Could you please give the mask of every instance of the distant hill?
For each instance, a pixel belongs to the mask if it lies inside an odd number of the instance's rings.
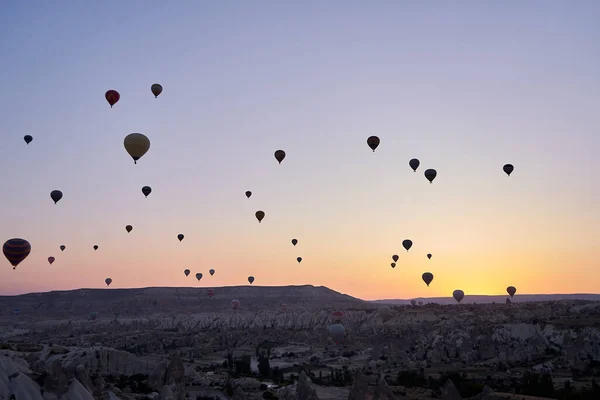
[[[214,296],[210,299],[206,288],[178,287],[157,287],[122,289],[83,289],[26,294],[14,296],[0,296],[0,316],[11,316],[13,308],[19,308],[22,316],[66,318],[86,316],[95,311],[104,314],[111,313],[123,316],[143,316],[155,313],[184,312],[210,312],[231,310],[231,302],[234,298],[240,301],[240,311],[280,308],[284,307],[310,309],[327,307],[336,308],[359,308],[372,307],[371,303],[340,293],[323,286],[304,285],[300,286],[249,286],[214,287]]]
[[[547,301],[570,300],[579,300],[600,301],[600,294],[518,294],[510,300],[513,302],[540,302]],[[509,296],[505,295],[466,295],[460,304],[471,303],[504,303]],[[421,297],[413,299],[417,301],[421,301],[426,304],[428,303],[447,304],[457,304],[453,297],[438,297],[426,298]],[[374,300],[373,303],[401,305],[410,304],[412,299],[385,299],[381,300]]]

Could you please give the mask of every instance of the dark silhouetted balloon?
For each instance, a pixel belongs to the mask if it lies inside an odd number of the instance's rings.
[[[302,259],[302,257],[297,257],[297,262],[300,263],[301,263]]]
[[[105,93],[105,97],[108,103],[110,104],[111,108],[118,102],[120,98],[120,93],[115,90],[109,90]]]
[[[98,249],[98,245],[94,245],[93,248],[95,251]]]
[[[393,261],[396,262],[398,261],[399,257],[398,255],[394,254],[392,257]]]
[[[246,191],[245,194],[248,199],[251,197],[252,193],[251,191]]]
[[[264,219],[265,215],[265,213],[264,212],[259,210],[259,211],[256,212],[255,215],[259,223]]]
[[[510,287],[506,287],[508,288],[506,289],[511,298],[515,295],[516,291],[516,288],[513,286],[508,286]]]
[[[427,254],[427,258],[430,259],[431,259],[432,255],[433,254],[428,253],[430,254]]]
[[[396,267],[396,263],[394,262],[393,262],[390,264],[392,268],[395,268]]]
[[[285,159],[286,155],[285,151],[281,150],[276,150],[278,151],[275,151],[274,155],[277,161],[281,164],[281,162]]]
[[[237,310],[240,304],[239,300],[234,299],[234,300],[231,301],[231,303],[233,310]]]
[[[514,168],[515,167],[511,164],[506,164],[503,166],[503,170],[509,177],[512,172],[513,172]]]
[[[210,269],[209,272],[212,277],[215,273],[215,270],[214,269]]]
[[[55,204],[60,200],[62,199],[63,195],[63,193],[59,190],[53,190],[50,194],[51,199],[53,200]]]
[[[292,239],[291,243],[295,246],[297,245],[298,241],[297,239]]]
[[[25,260],[31,251],[31,245],[27,240],[18,238],[14,238],[6,241],[3,246],[3,253],[14,269],[24,260]]]
[[[163,89],[163,87],[159,84],[156,83],[151,86],[151,90],[155,97],[156,98],[162,93]]]
[[[456,290],[453,292],[453,296],[455,300],[459,303],[461,302],[464,297],[464,292],[461,290]]]
[[[25,135],[24,138],[24,142],[25,140],[26,144],[28,144],[32,142],[33,138],[31,135]]]
[[[131,232],[133,228],[132,225],[127,225],[125,228],[128,233],[130,233]]]
[[[338,343],[343,340],[345,336],[345,329],[343,325],[341,324],[333,324],[328,326],[328,332],[331,337],[336,344],[340,344]]]
[[[254,282],[255,278],[253,276],[249,276],[248,278],[248,282],[251,284]]]
[[[409,161],[409,165],[416,173],[416,171],[420,164],[420,162],[419,160],[415,158],[416,159],[412,159]]]
[[[422,280],[429,286],[430,284],[434,278],[433,274],[429,272],[426,272],[422,274]]]
[[[424,173],[424,174],[426,178],[431,184],[437,175],[437,173],[435,169],[427,169]]]
[[[403,247],[407,250],[407,253],[411,247],[412,247],[413,243],[411,240],[407,239],[405,241],[404,239],[402,243]]]
[[[198,281],[200,281],[202,279],[203,275],[202,273],[196,273],[195,276]]]
[[[180,242],[184,239],[184,235],[180,233],[180,234],[177,235],[177,237]]]
[[[185,269],[184,272],[184,273],[186,277],[189,276],[189,275],[191,271],[189,269]]]
[[[369,146],[372,150],[374,153],[376,149],[379,146],[380,142],[380,141],[379,137],[375,136],[370,136],[367,140],[368,147]]]
[[[125,137],[124,142],[124,146],[129,155],[131,156],[134,161],[134,165],[149,149],[151,144],[147,136],[141,133],[130,133]]]
[[[48,256],[48,261],[50,265],[55,261],[55,257],[51,257],[53,256],[49,257]]]
[[[147,186],[145,186],[142,188],[142,192],[146,198],[147,198],[147,197],[152,191],[151,187]]]
[[[66,247],[65,245],[61,245],[60,248],[61,251],[63,251],[67,248]]]
[[[110,286],[111,282],[112,284],[112,279],[110,278],[106,278],[105,281],[106,285],[109,286]]]

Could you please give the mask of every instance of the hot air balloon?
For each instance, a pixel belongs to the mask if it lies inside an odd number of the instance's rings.
[[[402,243],[403,247],[407,250],[407,253],[411,247],[412,247],[413,243],[411,240],[407,239],[405,241],[404,239]]]
[[[19,309],[21,308],[14,308],[13,310],[13,314],[17,316],[20,315],[21,310]]]
[[[27,240],[18,238],[14,238],[6,241],[3,246],[3,253],[14,269],[24,260],[25,260],[31,251],[31,245]]]
[[[198,282],[199,281],[202,279],[203,275],[202,273],[196,273],[195,276]]]
[[[106,278],[105,281],[106,285],[109,286],[110,286],[111,282],[112,284],[112,280],[109,276],[109,278]]]
[[[147,199],[148,196],[152,191],[151,187],[147,186],[145,186],[142,188],[142,192]]]
[[[392,257],[393,261],[396,262],[398,261],[399,257],[399,256],[394,254]]]
[[[395,268],[396,267],[396,263],[394,262],[393,262],[390,264],[392,268]]]
[[[185,268],[184,273],[186,277],[189,276],[190,272],[190,270],[188,269],[186,269]]]
[[[231,301],[231,303],[233,310],[237,310],[237,308],[238,308],[240,304],[239,300],[234,299],[234,300]]]
[[[55,261],[55,257],[51,257],[53,256],[49,257],[48,256],[48,261],[50,265]]]
[[[94,245],[93,248],[95,251],[98,249],[98,245]]]
[[[412,299],[410,302],[410,303],[413,307],[416,306],[417,302],[415,299]]]
[[[259,210],[259,211],[256,212],[255,215],[259,223],[264,219],[265,215],[264,211]]]
[[[255,278],[253,276],[249,276],[248,278],[248,282],[251,284],[254,282]]]
[[[411,159],[409,162],[409,166],[412,168],[415,173],[420,164],[420,162],[419,160],[415,158],[416,159]]]
[[[376,149],[379,146],[380,142],[380,141],[379,137],[375,136],[370,136],[367,140],[368,147],[369,146],[372,150],[374,153]]]
[[[177,237],[180,242],[184,239],[184,235],[180,233],[180,234],[177,235]]]
[[[214,269],[210,269],[209,272],[212,277],[215,273],[215,270]]]
[[[456,290],[453,292],[453,296],[455,300],[456,300],[459,304],[461,301],[464,297],[464,292],[461,290]]]
[[[115,90],[109,90],[105,93],[105,97],[108,102],[112,108],[114,104],[115,104],[119,101],[120,97],[120,94]]]
[[[50,194],[51,199],[53,200],[55,204],[63,197],[63,193],[59,190],[52,190]]]
[[[424,172],[426,179],[430,181],[431,184],[437,175],[437,173],[435,169],[428,169]]]
[[[149,150],[150,146],[150,141],[146,135],[139,133],[131,133],[125,137],[124,142],[124,146],[126,150],[132,158],[134,160],[134,164]]]
[[[60,248],[61,251],[63,251],[67,248],[66,247],[65,245],[61,245]]]
[[[341,320],[339,319],[343,318],[344,314],[342,311],[334,311],[332,314],[334,320]]]
[[[209,298],[213,297],[214,295],[214,289],[207,289],[207,294]]]
[[[285,151],[281,150],[276,150],[278,151],[275,151],[274,155],[277,161],[281,164],[281,162],[285,159],[286,155]]]
[[[506,164],[503,166],[503,170],[509,177],[512,172],[513,172],[514,168],[515,167],[511,164]]]
[[[156,98],[162,93],[163,89],[163,87],[159,84],[156,83],[151,86],[151,90],[155,97]]]
[[[292,239],[291,243],[295,246],[297,245],[298,241],[297,239]]]
[[[127,225],[125,228],[128,233],[130,233],[131,232],[133,228],[132,225]]]
[[[24,138],[24,142],[25,140],[26,144],[28,144],[32,142],[33,138],[31,135],[25,135]]]
[[[516,288],[513,286],[508,286],[510,287],[506,287],[508,288],[506,289],[511,298],[514,297],[514,296],[516,292]]]
[[[341,324],[333,324],[328,326],[328,332],[331,337],[336,344],[338,344],[344,339],[345,335],[345,329],[343,325]]]
[[[98,313],[96,312],[91,312],[89,316],[89,320],[92,320],[93,321],[97,319]]]
[[[422,280],[429,286],[432,281],[434,277],[432,273],[428,272],[426,272],[422,274]]]
[[[432,255],[433,254],[428,253],[427,256],[428,259],[431,259]]]
[[[301,263],[302,259],[302,257],[297,257],[297,262],[300,263]]]
[[[248,199],[251,197],[252,193],[251,191],[246,191],[245,194]]]

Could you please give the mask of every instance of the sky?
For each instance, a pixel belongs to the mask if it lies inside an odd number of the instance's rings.
[[[55,2],[7,0],[0,7],[0,69],[3,93],[0,97],[1,178],[0,241],[23,237],[33,245],[31,255],[14,270],[4,258],[0,272],[0,294],[105,287],[104,278],[113,278],[112,288],[159,286],[212,287],[247,284],[247,276],[254,275],[256,286],[318,284],[363,299],[450,296],[455,288],[470,294],[505,294],[507,285],[516,285],[518,293],[600,293],[600,156],[600,46],[600,3],[593,1],[462,2],[410,1],[199,1]],[[135,166],[123,146],[125,135],[141,131],[151,139],[151,148]],[[111,109],[103,95],[109,88],[120,91],[121,100]],[[374,154],[365,143],[368,136],[377,134],[382,142]],[[64,198],[55,205],[48,195],[55,189],[63,190]],[[422,173],[432,167],[439,173],[431,185]],[[288,156],[279,166],[272,153],[283,148]],[[420,278],[427,270],[436,276],[428,288]],[[165,89],[156,100],[149,89],[156,82]],[[422,162],[415,174],[407,163],[412,157]],[[516,167],[510,178],[501,169],[506,162]],[[264,209],[266,218],[259,225],[253,213]],[[147,199],[140,192],[145,184],[154,190]],[[415,243],[408,253],[401,244],[405,238]],[[393,253],[400,257],[395,270],[390,267]],[[35,138],[29,146],[22,139],[27,133]],[[193,277],[197,271],[205,275],[199,283]]]

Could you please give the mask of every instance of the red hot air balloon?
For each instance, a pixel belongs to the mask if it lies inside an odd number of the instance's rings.
[[[109,90],[105,93],[105,97],[108,103],[110,104],[111,108],[118,102],[120,98],[120,93],[115,90]]]
[[[48,261],[50,265],[55,261],[55,257],[51,257],[53,256],[49,257],[48,256]]]
[[[18,238],[14,238],[6,241],[3,246],[3,253],[14,269],[24,260],[25,260],[31,251],[31,245],[27,240]]]

